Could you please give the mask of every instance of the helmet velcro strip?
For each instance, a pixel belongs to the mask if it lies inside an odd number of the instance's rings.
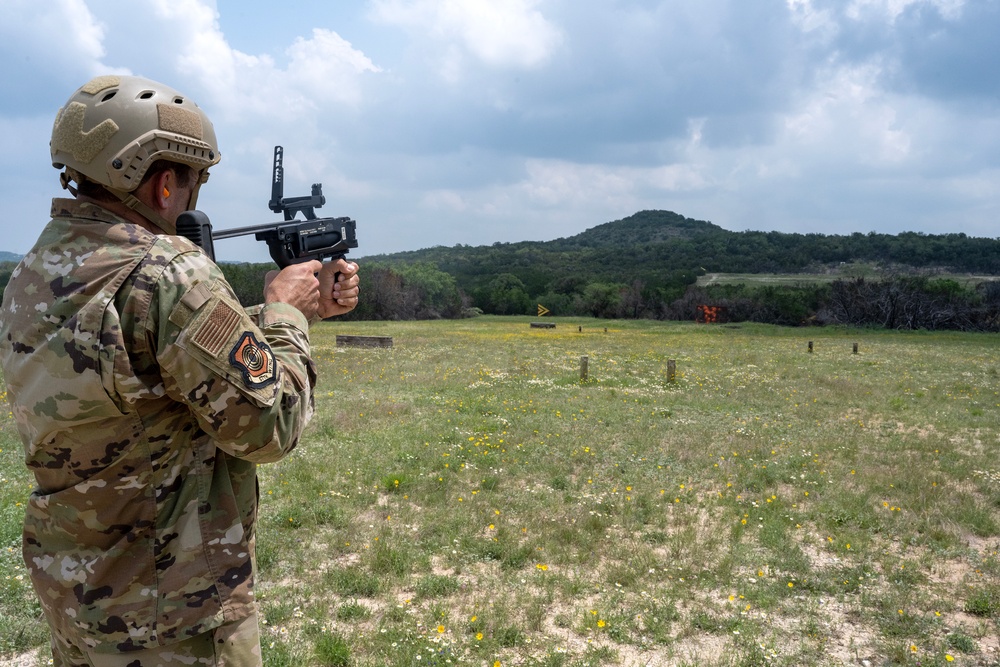
[[[110,119],[106,119],[88,132],[84,130],[85,118],[87,111],[87,106],[77,102],[71,102],[60,111],[55,123],[52,139],[52,149],[71,153],[75,159],[85,164],[91,162],[108,144],[119,129],[119,125]]]
[[[200,141],[204,138],[202,119],[198,114],[184,108],[167,104],[157,104],[159,125],[160,129],[196,139]]]
[[[106,89],[119,86],[121,82],[121,77],[113,75],[105,75],[96,77],[87,82],[80,90],[86,94],[94,95]]]

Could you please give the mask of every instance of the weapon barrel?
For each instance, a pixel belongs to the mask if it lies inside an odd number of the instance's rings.
[[[223,239],[246,235],[261,232],[275,230],[280,224],[278,223],[267,223],[263,224],[247,226],[220,230],[212,230],[212,235],[213,239]]]

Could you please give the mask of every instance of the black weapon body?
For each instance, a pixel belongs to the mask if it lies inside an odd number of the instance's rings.
[[[270,256],[281,269],[291,264],[317,259],[321,261],[344,258],[351,248],[357,247],[356,234],[356,222],[348,217],[318,219],[296,220],[220,230],[212,233],[212,240],[254,234],[257,241],[266,241]]]
[[[214,240],[254,234],[256,239],[267,243],[270,256],[280,268],[315,259],[320,261],[344,258],[351,248],[357,248],[356,221],[348,217],[318,218],[314,211],[325,203],[321,184],[313,184],[311,196],[287,198],[283,197],[283,147],[275,146],[272,176],[272,193],[268,206],[272,211],[283,213],[284,221],[214,231],[208,216],[200,211],[188,211],[181,214],[177,221],[177,234],[186,237],[198,245],[214,260]],[[306,220],[295,219],[300,210]]]

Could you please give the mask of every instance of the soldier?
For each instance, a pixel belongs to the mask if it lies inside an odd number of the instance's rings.
[[[316,372],[310,355],[308,323],[351,311],[358,303],[357,265],[345,261],[300,263],[268,275],[261,307],[242,308],[220,270],[195,244],[175,234],[177,215],[194,208],[199,188],[220,158],[213,127],[204,112],[187,97],[159,83],[135,77],[103,75],[78,89],[56,116],[50,148],[62,184],[75,198],[53,200],[52,219],[11,277],[0,313],[0,357],[14,416],[37,484],[27,505],[23,537],[23,557],[50,626],[55,666],[134,667],[261,664],[254,590],[254,550],[258,463],[277,461],[293,449],[312,414]]]

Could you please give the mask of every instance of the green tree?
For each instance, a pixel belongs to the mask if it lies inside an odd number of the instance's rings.
[[[219,266],[240,302],[243,306],[247,307],[263,303],[263,291],[264,279],[267,272],[277,268],[271,263],[221,263]]]
[[[418,263],[398,267],[397,272],[402,279],[402,285],[408,297],[415,300],[415,318],[420,319],[455,318],[461,315],[464,300],[454,277],[438,268],[432,262],[417,262]]]
[[[530,307],[530,299],[522,281],[516,275],[509,273],[501,273],[489,283],[487,294],[488,303],[485,311],[502,315],[517,314],[528,314]]]
[[[590,283],[584,289],[581,299],[583,309],[594,317],[613,318],[618,316],[622,300],[622,295],[629,288],[620,284]]]
[[[16,266],[16,262],[0,262],[0,293],[1,295],[9,281]]]
[[[386,265],[377,263],[361,263],[359,267],[359,276],[363,292],[354,311],[342,318],[349,320],[395,320],[412,318],[411,308],[407,301],[402,278]]]

